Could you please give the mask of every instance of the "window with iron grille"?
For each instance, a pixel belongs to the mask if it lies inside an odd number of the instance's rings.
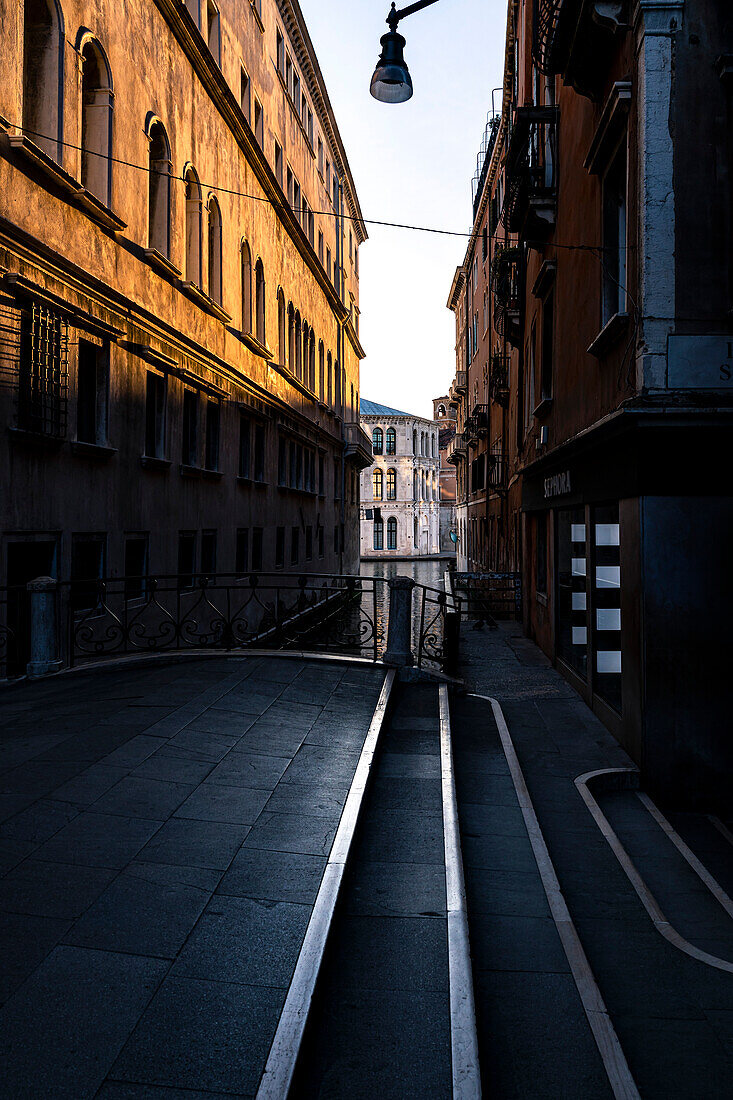
[[[41,304],[35,303],[21,316],[21,331],[18,385],[17,422],[20,429],[58,438],[64,437],[66,431],[68,392],[68,325],[61,315]]]

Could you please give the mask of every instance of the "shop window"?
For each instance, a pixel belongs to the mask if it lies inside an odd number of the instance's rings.
[[[582,507],[570,509],[559,509],[556,514],[556,538],[558,630],[558,655],[584,678],[587,676],[588,658],[587,558],[585,512]]]
[[[547,596],[547,573],[548,541],[547,536],[548,514],[545,512],[536,514],[535,520],[536,540],[536,593]]]

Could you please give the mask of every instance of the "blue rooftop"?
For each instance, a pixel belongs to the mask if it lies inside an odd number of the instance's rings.
[[[363,415],[392,416],[413,416],[417,415],[403,411],[372,401],[360,397],[360,411]]]

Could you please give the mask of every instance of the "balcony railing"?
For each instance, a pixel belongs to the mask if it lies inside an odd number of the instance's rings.
[[[467,382],[467,372],[464,370],[457,370],[453,384],[453,389],[456,394],[461,395],[465,393]]]
[[[461,433],[456,433],[448,446],[447,455],[447,462],[456,465],[462,460],[466,459],[467,446],[465,436]]]
[[[497,453],[492,453],[487,456],[488,461],[487,470],[487,486],[491,491],[498,492],[503,492],[507,490],[508,486],[508,456]]]
[[[348,422],[344,424],[345,458],[359,469],[365,469],[373,464],[373,453],[371,439],[358,422]]]
[[[494,323],[496,331],[517,347],[521,339],[520,319],[521,301],[521,280],[520,276],[522,257],[520,249],[516,247],[506,247],[497,252],[492,263],[492,280],[494,295]]]
[[[484,438],[488,435],[489,427],[489,419],[490,409],[488,405],[484,404],[475,404],[472,410],[471,418],[474,423],[475,432],[478,438]]]
[[[617,46],[619,32],[630,30],[632,4],[627,0],[615,0],[609,3],[592,3],[587,0],[534,0],[532,57],[538,71],[550,76],[561,74],[565,85],[571,86],[580,94],[596,99],[601,91],[609,60]]]
[[[504,408],[508,408],[509,394],[509,373],[510,361],[508,356],[500,355],[493,355],[489,379],[489,392],[492,401]]]
[[[525,239],[542,238],[551,230],[555,220],[556,196],[556,146],[557,106],[523,106],[515,110],[511,136],[506,158],[507,188],[503,216],[507,230],[521,234]]]

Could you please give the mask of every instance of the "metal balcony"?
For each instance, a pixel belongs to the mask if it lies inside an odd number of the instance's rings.
[[[371,439],[358,422],[348,422],[344,424],[345,459],[359,469],[365,469],[373,464],[373,453]]]
[[[506,159],[507,188],[503,213],[506,229],[530,240],[544,238],[554,226],[556,207],[556,137],[558,110],[556,106],[524,106],[516,108]]]
[[[465,460],[467,452],[467,446],[465,438],[462,433],[456,433],[449,445],[447,451],[447,462],[456,465],[461,461]]]
[[[490,453],[487,457],[487,486],[490,491],[497,492],[503,492],[507,491],[508,485],[508,473],[509,467],[507,455],[496,453]]]
[[[489,429],[489,419],[490,409],[488,405],[484,404],[476,404],[473,408],[471,416],[475,424],[475,428],[478,438],[483,438],[487,437]]]
[[[467,372],[464,370],[457,370],[453,384],[453,389],[456,394],[461,395],[465,393],[467,382]]]
[[[508,356],[494,355],[492,359],[489,380],[489,392],[492,401],[503,408],[507,408],[509,399],[509,377],[510,361]]]

